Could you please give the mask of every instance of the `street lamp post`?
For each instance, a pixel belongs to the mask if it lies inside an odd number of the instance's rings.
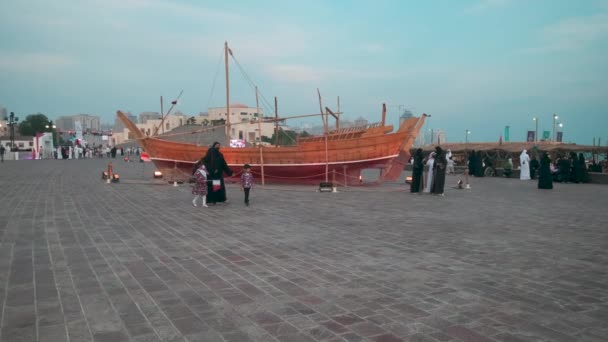
[[[50,129],[52,134],[53,134],[54,138],[53,140],[55,145],[53,150],[54,150],[52,155],[55,156],[56,150],[56,149],[58,146],[57,136],[56,129],[57,128],[55,124],[54,125],[52,120],[50,120],[45,127],[46,129]],[[57,158],[56,156],[55,158]]]
[[[8,125],[10,126],[10,135],[11,147],[11,151],[14,151],[15,149],[14,139],[15,137],[14,131],[14,127],[17,123],[19,119],[19,118],[14,115],[14,112],[10,112]]]
[[[535,118],[534,116],[533,121],[535,121],[536,128],[535,131],[535,142],[539,141],[538,140],[538,122],[539,120],[536,116]]]
[[[556,140],[556,121],[559,117],[555,114],[553,114],[553,142],[557,141]]]
[[[468,137],[471,132],[470,130],[466,129],[465,132],[465,143],[468,144]]]

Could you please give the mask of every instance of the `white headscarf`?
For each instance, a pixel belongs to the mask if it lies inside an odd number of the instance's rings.
[[[527,151],[528,150],[524,149],[521,154],[520,157],[520,159],[524,157],[525,156],[527,156]]]
[[[201,173],[204,177],[207,177],[207,172],[204,164],[202,164],[198,169],[197,171]]]

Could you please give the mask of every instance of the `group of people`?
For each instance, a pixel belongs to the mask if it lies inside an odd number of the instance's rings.
[[[437,146],[434,153],[433,151],[425,161],[422,149],[417,149],[413,158],[413,171],[412,180],[410,188],[410,192],[415,193],[429,192],[429,193],[444,196],[445,178],[448,162],[451,158],[451,152],[445,153],[441,147]],[[429,168],[424,178],[423,176],[425,165]]]
[[[224,179],[224,174],[232,176],[233,172],[228,166],[223,155],[220,151],[220,142],[214,142],[212,146],[207,151],[206,155],[195,164],[192,172],[194,185],[192,191],[194,197],[192,201],[192,206],[197,207],[199,199],[202,201],[201,206],[206,207],[210,204],[223,203],[228,202]],[[244,193],[244,204],[249,207],[249,196],[254,183],[253,175],[249,164],[245,164],[240,178],[241,188]]]
[[[571,152],[569,158],[561,155],[553,164],[547,152],[543,152],[539,162],[535,157],[530,158],[526,150],[523,150],[519,157],[520,165],[520,180],[526,180],[535,179],[538,173],[538,189],[552,189],[554,181],[561,182],[584,183],[590,180],[584,155]],[[413,169],[410,191],[414,193],[427,192],[433,194],[444,195],[446,170],[449,174],[453,166],[451,151],[445,152],[437,145],[435,152],[431,152],[425,160],[422,149],[417,149],[412,159]],[[485,168],[493,166],[488,160],[484,161],[480,152],[473,151],[468,157],[468,174],[478,177],[483,177]],[[512,173],[513,165],[512,159],[510,158],[503,164],[504,172],[507,177]],[[425,176],[425,165],[428,171]]]

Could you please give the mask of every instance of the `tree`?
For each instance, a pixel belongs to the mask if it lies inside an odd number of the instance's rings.
[[[296,132],[290,130],[286,131],[285,131],[280,128],[279,127],[278,138],[278,144],[284,146],[294,145],[297,143],[298,135]],[[272,135],[272,137],[267,142],[274,144],[276,143],[276,133]]]
[[[196,123],[196,118],[193,116],[188,119],[187,118],[186,125],[195,125]]]
[[[19,127],[19,131],[20,135],[25,136],[35,136],[39,132],[43,132],[47,131],[45,126],[49,124],[49,120],[47,116],[41,113],[31,114],[26,117],[24,121],[20,123]]]

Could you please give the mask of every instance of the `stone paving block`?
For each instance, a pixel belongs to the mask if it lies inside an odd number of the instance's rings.
[[[68,341],[66,326],[62,324],[58,325],[53,325],[41,327],[38,329],[38,333],[39,337],[38,342],[49,342]]]

